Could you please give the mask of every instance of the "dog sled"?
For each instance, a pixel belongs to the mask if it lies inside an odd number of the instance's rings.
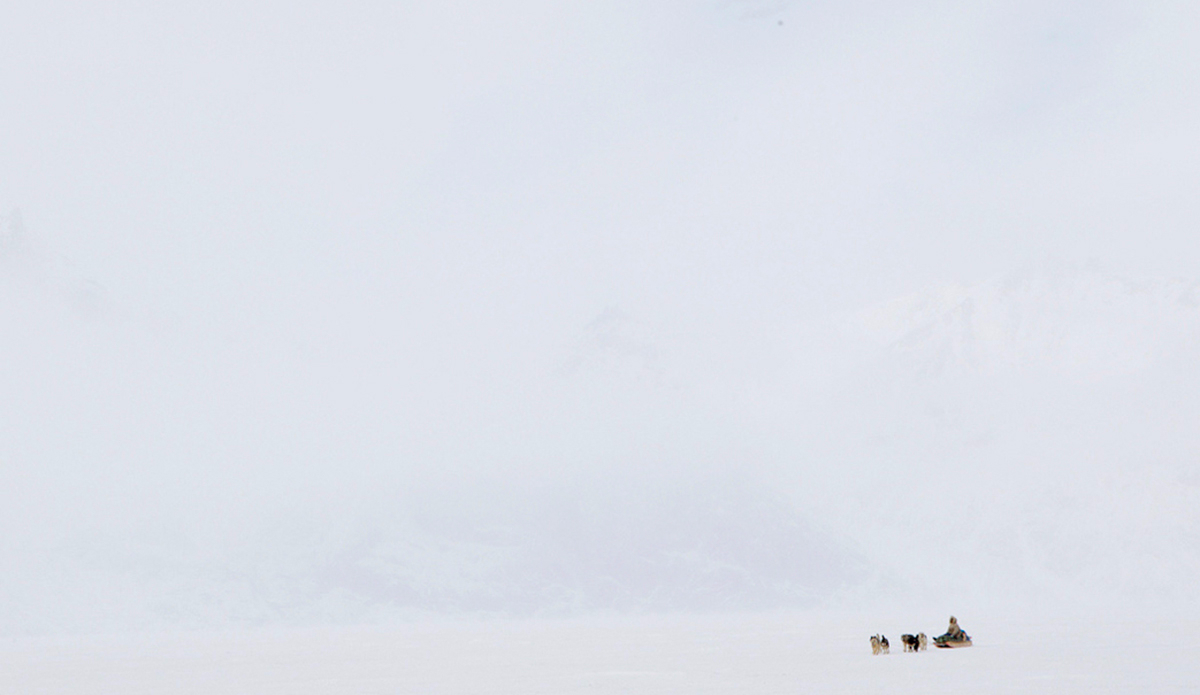
[[[949,626],[947,632],[933,639],[937,648],[956,648],[973,646],[971,640],[968,634],[962,630],[957,621],[957,617],[951,616],[949,620]]]

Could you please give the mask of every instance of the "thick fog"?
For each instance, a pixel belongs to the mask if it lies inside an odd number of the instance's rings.
[[[0,60],[0,629],[8,633],[387,620],[453,615],[569,615],[813,608],[831,610],[1196,612],[1200,564],[1200,86],[1200,6],[1182,2],[810,2],[714,0],[652,3],[36,3],[7,8]]]

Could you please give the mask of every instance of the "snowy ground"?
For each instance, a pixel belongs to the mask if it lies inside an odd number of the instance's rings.
[[[955,689],[963,693],[1200,693],[1200,623],[1128,623],[1039,625],[962,619],[976,640],[975,648],[906,654],[899,649],[899,635],[907,629],[937,632],[942,619],[906,626],[776,615],[757,616],[450,623],[343,629],[268,630],[125,637],[8,639],[0,657],[0,692],[86,694],[191,693],[220,694],[387,693],[897,693]],[[883,631],[896,646],[889,656],[871,656],[867,638],[874,631]],[[1145,637],[1170,633],[1171,639]]]

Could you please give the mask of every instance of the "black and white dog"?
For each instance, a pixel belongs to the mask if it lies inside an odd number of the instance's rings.
[[[927,649],[927,638],[924,632],[915,635],[905,634],[901,637],[905,652],[915,652]]]

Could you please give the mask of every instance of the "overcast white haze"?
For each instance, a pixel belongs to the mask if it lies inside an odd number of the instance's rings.
[[[0,634],[35,635],[356,624],[409,625],[425,619],[534,619],[743,613],[918,616],[933,635],[955,611],[971,631],[988,615],[1200,617],[1200,52],[1200,5],[1189,2],[677,2],[333,3],[7,3],[0,55]]]

